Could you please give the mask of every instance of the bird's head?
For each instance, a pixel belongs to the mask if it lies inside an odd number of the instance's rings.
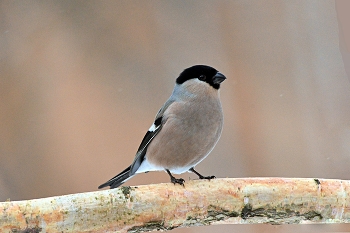
[[[195,65],[184,70],[179,76],[176,80],[176,83],[180,85],[184,83],[189,80],[196,79],[200,81],[205,82],[211,86],[216,89],[220,89],[220,85],[226,78],[225,76],[212,67],[204,65]]]

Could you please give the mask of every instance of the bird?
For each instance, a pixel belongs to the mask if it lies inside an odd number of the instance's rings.
[[[112,178],[98,187],[100,189],[108,186],[112,189],[118,187],[138,173],[146,173],[150,171],[163,171],[167,172],[172,183],[184,186],[185,180],[181,178],[175,178],[172,174],[181,174],[187,172],[193,172],[201,179],[206,179],[210,180],[215,178],[215,176],[203,176],[194,169],[196,165],[206,158],[215,146],[220,138],[223,127],[223,114],[221,102],[219,96],[219,91],[221,83],[227,78],[215,68],[205,65],[194,65],[182,71],[176,79],[175,86],[171,95],[158,112],[152,125],[145,135],[138,149],[132,164],[117,175]]]

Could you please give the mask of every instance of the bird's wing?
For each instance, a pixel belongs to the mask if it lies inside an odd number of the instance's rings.
[[[165,111],[174,101],[174,100],[169,99],[158,112],[156,116],[155,120],[153,124],[144,137],[139,147],[134,160],[131,166],[130,173],[128,174],[132,175],[135,174],[138,169],[143,161],[146,154],[147,148],[150,143],[153,139],[160,131],[164,123],[163,119],[164,121],[163,115]]]

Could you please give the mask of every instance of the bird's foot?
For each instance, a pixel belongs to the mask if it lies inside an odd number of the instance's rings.
[[[216,178],[215,176],[204,176],[200,174],[196,171],[195,171],[193,167],[189,170],[192,172],[196,174],[197,176],[198,174],[199,179],[205,179],[210,180]]]
[[[199,179],[205,179],[209,180],[214,179],[217,177],[215,176],[201,176],[203,175],[199,176]]]
[[[175,184],[179,184],[183,186],[184,186],[185,180],[181,178],[178,179],[174,177],[171,177],[171,181],[175,186]]]
[[[185,180],[181,178],[178,179],[174,177],[168,169],[166,169],[166,171],[169,175],[171,179],[171,181],[175,186],[175,184],[179,184],[183,186],[184,187]]]

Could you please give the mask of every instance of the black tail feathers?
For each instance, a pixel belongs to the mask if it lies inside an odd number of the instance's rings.
[[[100,189],[101,189],[105,187],[110,186],[111,189],[116,188],[121,185],[133,176],[134,175],[130,175],[130,172],[131,166],[129,166],[123,171],[114,177],[103,184],[102,184],[97,188]]]

